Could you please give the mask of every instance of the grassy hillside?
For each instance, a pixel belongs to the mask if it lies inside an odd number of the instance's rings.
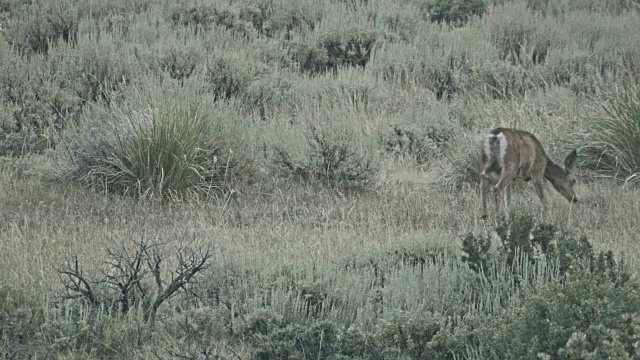
[[[636,0],[401,0],[240,0],[236,1],[92,0],[0,0],[0,353],[3,358],[385,359],[640,358],[640,265],[638,176],[640,169],[640,5]],[[573,149],[578,149],[578,203],[571,205],[548,186],[550,212],[545,216],[530,184],[517,184],[511,220],[481,222],[474,155],[482,135],[495,126],[517,127],[536,134],[553,160],[560,161]]]

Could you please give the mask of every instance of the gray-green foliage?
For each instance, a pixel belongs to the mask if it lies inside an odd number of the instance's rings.
[[[22,4],[13,9],[14,11],[8,22],[6,38],[8,42],[23,51],[31,51],[41,53],[47,53],[50,48],[50,45],[54,45],[60,41],[69,42],[73,42],[77,37],[79,18],[80,14],[77,6],[71,1],[62,1],[58,2],[44,1],[36,1]]]
[[[200,241],[204,231],[233,238],[232,250],[266,247],[278,261],[304,247],[309,234],[328,234],[336,249],[301,252],[294,264],[238,254],[242,261],[219,259],[210,276],[189,289],[189,298],[173,298],[159,312],[154,328],[136,310],[115,316],[104,308],[77,301],[62,301],[56,292],[36,293],[22,284],[0,285],[0,353],[13,357],[135,357],[306,358],[637,358],[640,329],[638,285],[610,253],[596,254],[587,239],[574,237],[554,227],[519,218],[487,233],[468,235],[461,245],[453,240],[468,213],[442,218],[473,201],[442,190],[441,204],[406,185],[386,184],[383,190],[353,193],[296,184],[292,179],[341,188],[375,184],[380,164],[394,154],[414,158],[441,182],[456,188],[478,179],[476,134],[497,123],[539,130],[552,153],[571,128],[584,166],[630,181],[639,179],[638,84],[625,82],[640,75],[640,38],[637,0],[391,1],[240,0],[235,2],[122,0],[0,1],[0,153],[17,156],[65,142],[54,154],[68,154],[72,165],[71,178],[103,192],[130,193],[143,197],[209,196],[235,189],[238,180],[259,171],[254,199],[234,198],[219,209],[222,215],[131,206],[112,224],[112,197],[101,208],[91,196],[87,206],[58,208],[57,188],[26,199],[11,192],[33,182],[6,180],[9,190],[0,197],[12,211],[3,211],[1,230],[19,244],[36,239],[39,248],[70,248],[82,241],[112,240],[138,235],[129,224],[142,212],[151,224],[164,216],[184,216],[184,227],[169,230],[165,238]],[[345,241],[357,243],[372,228],[384,235],[353,254],[339,254]],[[6,276],[35,282],[56,251],[39,268]],[[607,116],[584,122],[584,129],[575,131],[582,110],[590,117],[603,104]],[[64,211],[71,224],[59,229],[50,214]],[[426,235],[422,231],[436,223],[447,227]],[[375,201],[357,202],[360,196],[375,196]],[[413,241],[394,238],[397,233],[408,234]],[[330,205],[317,206],[323,197],[332,199]],[[585,215],[597,200],[587,200]],[[599,246],[619,239],[604,237]],[[284,173],[288,181],[273,179]]]
[[[640,88],[637,82],[631,81],[622,87],[609,92],[607,102],[604,106],[606,116],[595,119],[591,119],[587,121],[588,126],[576,136],[576,143],[580,144],[580,152],[584,160],[582,165],[597,171],[606,176],[616,178],[622,181],[636,183],[640,181]]]
[[[424,2],[424,6],[429,18],[432,22],[445,23],[460,26],[464,24],[473,16],[482,16],[486,9],[486,5],[484,0],[429,0]]]
[[[277,163],[285,169],[288,174],[301,178],[307,181],[322,183],[333,186],[361,187],[372,181],[377,171],[376,165],[373,160],[362,153],[353,142],[351,134],[334,134],[325,129],[318,129],[312,126],[306,134],[307,148],[301,160],[294,158],[286,150],[276,147]]]
[[[229,151],[230,142],[219,133],[221,128],[215,121],[216,117],[234,113],[223,103],[214,104],[214,98],[201,96],[204,84],[193,80],[186,86],[182,86],[175,81],[169,79],[153,84],[154,92],[144,94],[139,86],[127,93],[127,100],[107,107],[98,107],[87,112],[85,116],[98,118],[92,127],[71,138],[69,145],[69,152],[74,164],[77,178],[104,191],[131,193],[142,196],[182,196],[186,194],[214,194],[230,190],[234,181],[234,169],[238,161]]]

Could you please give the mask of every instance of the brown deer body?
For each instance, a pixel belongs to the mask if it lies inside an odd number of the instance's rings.
[[[547,209],[547,203],[544,192],[544,180],[549,181],[555,189],[570,202],[576,202],[577,198],[573,188],[576,182],[572,172],[577,155],[575,150],[570,153],[565,160],[564,166],[560,166],[548,158],[541,144],[535,136],[528,132],[509,128],[494,128],[483,141],[480,158],[481,184],[482,218],[486,220],[487,216],[486,194],[490,191],[490,186],[493,182],[493,195],[496,211],[500,214],[501,200],[504,198],[506,208],[510,201],[510,186],[514,180],[531,181],[546,213]]]

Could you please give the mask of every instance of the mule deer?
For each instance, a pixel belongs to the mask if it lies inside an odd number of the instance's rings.
[[[480,158],[482,215],[482,219],[487,219],[486,195],[489,191],[490,184],[494,182],[493,191],[494,201],[497,213],[500,213],[500,204],[503,199],[507,208],[511,199],[511,185],[514,180],[532,181],[535,190],[543,205],[543,211],[547,213],[547,202],[544,192],[544,180],[549,181],[555,190],[565,197],[569,202],[577,202],[577,198],[573,188],[576,182],[572,172],[577,155],[574,149],[566,158],[563,167],[557,164],[548,158],[541,144],[535,136],[528,132],[509,128],[494,128],[484,140]]]

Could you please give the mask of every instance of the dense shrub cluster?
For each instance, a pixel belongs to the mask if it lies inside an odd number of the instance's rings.
[[[604,253],[596,254],[586,237],[576,239],[552,224],[535,224],[533,216],[527,215],[516,215],[513,219],[500,223],[496,228],[496,233],[501,242],[499,257],[516,273],[520,272],[527,268],[536,269],[538,262],[543,261],[551,263],[556,267],[554,275],[561,279],[579,274],[592,272],[600,276],[609,276],[611,281],[616,284],[625,284],[629,279],[628,275],[624,270],[624,264],[616,264],[611,251]],[[468,234],[463,241],[463,250],[466,254],[462,259],[468,263],[470,268],[477,272],[486,272],[490,270],[488,264],[493,261],[490,251],[491,238]]]

